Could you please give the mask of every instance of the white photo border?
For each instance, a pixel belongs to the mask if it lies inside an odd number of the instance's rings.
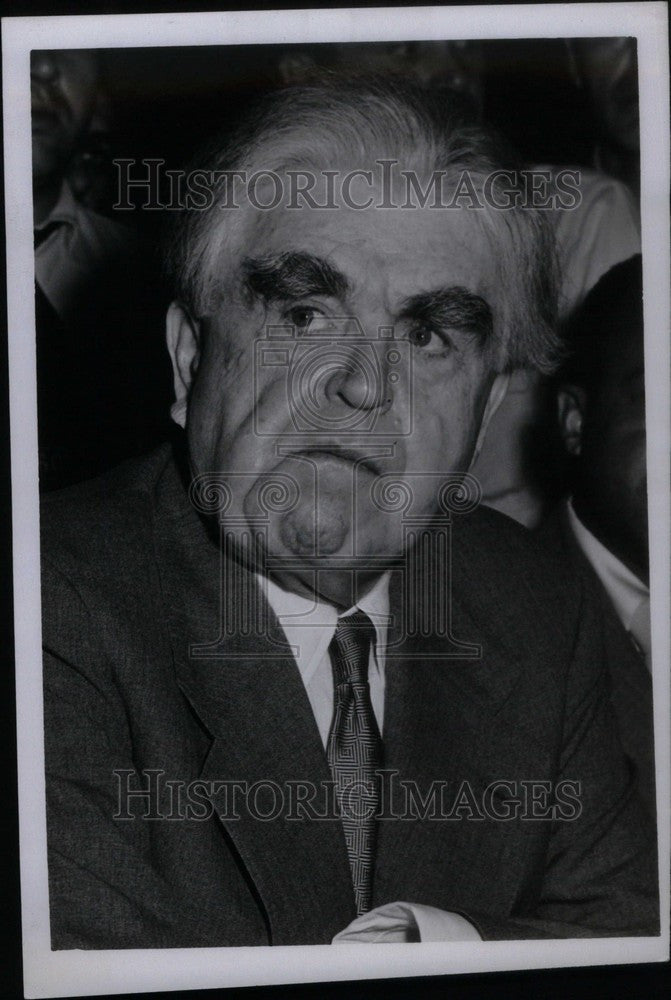
[[[10,409],[12,468],[15,629],[24,984],[26,998],[219,988],[274,984],[665,961],[669,950],[669,618],[669,460],[670,448],[669,415],[669,79],[666,4],[655,2],[396,8],[87,16],[13,17],[2,21]],[[641,147],[641,204],[644,292],[646,408],[651,570],[659,854],[662,936],[644,938],[394,945],[363,945],[102,951],[51,951],[49,931],[42,702],[41,625],[35,343],[26,333],[34,328],[29,59],[31,49],[283,44],[305,42],[575,37],[636,36],[638,40]]]

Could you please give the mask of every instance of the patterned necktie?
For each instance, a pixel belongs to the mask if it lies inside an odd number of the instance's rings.
[[[371,905],[376,823],[375,817],[379,801],[379,786],[375,773],[382,765],[382,743],[372,707],[368,682],[368,666],[371,642],[375,639],[375,629],[366,613],[359,611],[339,621],[329,649],[334,676],[334,717],[327,745],[327,756],[335,784],[350,863],[358,916],[367,912]]]

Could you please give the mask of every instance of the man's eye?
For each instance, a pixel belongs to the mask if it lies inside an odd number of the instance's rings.
[[[321,314],[318,310],[312,307],[304,306],[298,306],[287,311],[286,316],[290,323],[298,329],[303,330],[307,328],[313,319]]]
[[[408,339],[413,345],[422,349],[429,354],[443,354],[448,351],[450,346],[448,341],[435,332],[431,327],[423,325],[419,325],[411,328],[408,335]]]

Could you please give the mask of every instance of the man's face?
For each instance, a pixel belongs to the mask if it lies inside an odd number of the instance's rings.
[[[648,562],[645,397],[642,330],[631,330],[613,341],[604,360],[604,369],[596,385],[584,394],[581,409],[583,421],[578,450],[579,460],[576,508],[592,531],[621,559],[643,579],[647,578]]]
[[[497,314],[495,258],[471,211],[357,210],[341,208],[332,211],[302,210],[258,214],[243,257],[246,266],[226,283],[219,309],[201,322],[199,352],[189,345],[188,323],[180,323],[179,345],[172,348],[187,388],[197,368],[189,396],[187,428],[194,472],[224,472],[233,498],[225,518],[241,538],[241,528],[263,530],[268,558],[298,563],[298,568],[272,571],[282,580],[315,589],[310,568],[337,568],[339,560],[394,561],[403,553],[403,519],[381,487],[395,481],[405,483],[408,515],[427,519],[437,510],[437,494],[448,473],[462,472],[468,467],[491,384],[491,321]],[[262,491],[274,478],[291,494],[287,510],[263,512]]]
[[[62,169],[72,152],[75,142],[85,129],[93,112],[96,98],[97,70],[94,54],[88,51],[72,50],[31,52],[31,89],[33,168],[34,178],[39,181]]]

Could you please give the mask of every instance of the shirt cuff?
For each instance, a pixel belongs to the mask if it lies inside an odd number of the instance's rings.
[[[481,941],[481,936],[472,924],[460,914],[424,905],[398,901],[377,908],[357,918],[333,938],[333,943],[397,943],[418,942]]]

